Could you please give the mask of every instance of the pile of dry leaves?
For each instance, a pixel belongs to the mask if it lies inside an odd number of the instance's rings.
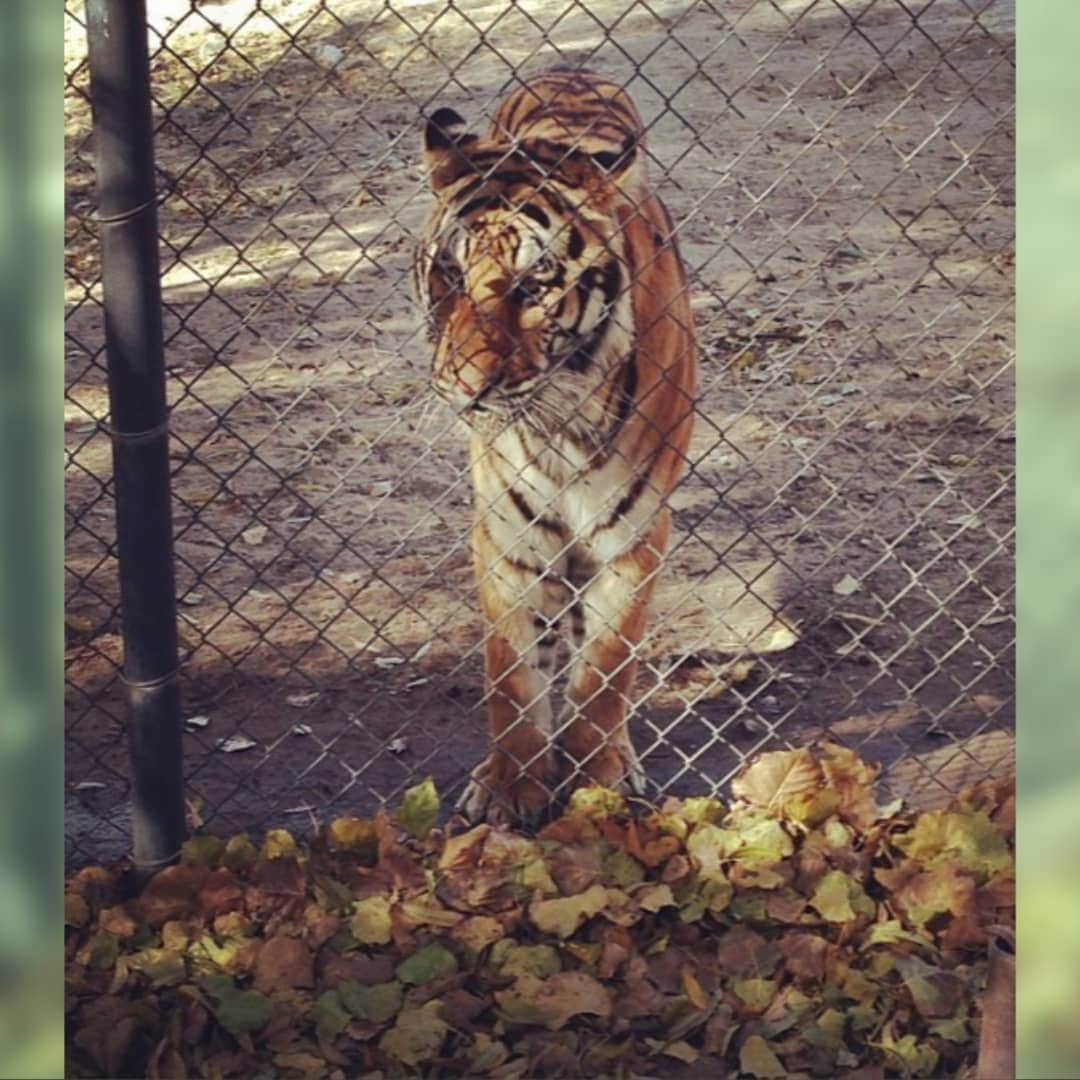
[[[174,1077],[531,1076],[946,1076],[964,1072],[974,1060],[990,929],[1013,922],[1013,784],[990,781],[966,792],[950,810],[912,815],[873,800],[874,770],[844,748],[764,754],[734,782],[731,808],[712,798],[668,799],[660,808],[629,807],[623,798],[596,787],[576,792],[566,815],[532,838],[482,825],[465,831],[437,830],[438,799],[430,780],[412,789],[395,815],[339,819],[302,849],[286,831],[271,831],[259,849],[246,837],[196,837],[185,846],[182,862],[159,873],[137,899],[122,899],[123,869],[85,868],[69,878],[66,895],[68,1075]]]

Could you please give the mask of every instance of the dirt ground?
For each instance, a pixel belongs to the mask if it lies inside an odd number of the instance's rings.
[[[419,112],[446,104],[482,123],[511,79],[562,59],[622,78],[650,125],[651,175],[676,220],[693,283],[701,358],[701,394],[689,475],[675,499],[677,531],[646,647],[633,730],[654,793],[720,789],[747,754],[831,735],[885,766],[890,785],[924,804],[1011,762],[1013,610],[1013,10],[1007,0],[937,0],[915,20],[896,0],[729,0],[720,6],[682,0],[444,4],[444,0],[367,0],[190,3],[150,2],[155,87],[167,359],[172,416],[176,545],[191,811],[217,832],[370,811],[428,773],[452,797],[485,746],[478,620],[466,547],[470,498],[462,432],[426,389],[429,352],[407,284],[412,242],[429,202],[418,161]],[[112,513],[92,166],[82,28],[68,18],[67,764],[69,861],[111,857],[126,851],[128,802]]]

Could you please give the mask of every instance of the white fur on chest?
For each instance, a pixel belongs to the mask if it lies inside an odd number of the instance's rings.
[[[649,526],[659,507],[659,495],[647,484],[629,507],[619,511],[644,463],[637,463],[637,470],[616,449],[600,468],[590,468],[586,453],[567,440],[555,440],[542,447],[509,432],[495,441],[487,452],[499,455],[502,473],[537,516],[560,526],[566,536],[562,539],[551,530],[527,525],[520,515],[511,512],[512,501],[491,469],[481,472],[477,494],[481,511],[487,513],[487,525],[506,555],[527,561],[538,560],[555,570],[570,553],[599,566],[607,564],[632,547]]]

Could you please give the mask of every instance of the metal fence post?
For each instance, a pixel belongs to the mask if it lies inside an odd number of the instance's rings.
[[[87,7],[89,58],[96,153],[98,211],[102,241],[103,288],[120,581],[133,797],[133,849],[138,877],[143,878],[176,857],[184,832],[182,729],[179,694],[167,410],[162,332],[155,183],[145,0],[89,0]]]

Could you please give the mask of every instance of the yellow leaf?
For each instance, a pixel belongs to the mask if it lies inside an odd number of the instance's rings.
[[[778,815],[784,813],[792,800],[817,793],[823,786],[821,769],[807,748],[801,748],[793,751],[779,751],[763,754],[732,781],[732,792],[738,797]]]
[[[261,851],[261,855],[264,859],[272,860],[296,854],[297,848],[295,840],[290,833],[283,829],[272,829],[267,831]]]
[[[633,897],[642,909],[651,912],[659,911],[662,907],[676,906],[676,902],[670,886],[666,884],[649,883],[634,891]]]
[[[355,902],[351,924],[351,931],[356,940],[363,944],[381,945],[389,943],[391,939],[391,905],[388,896],[375,895]]]
[[[709,1002],[702,987],[693,974],[689,966],[684,966],[681,972],[681,981],[685,995],[698,1010],[707,1010]]]
[[[756,1078],[786,1077],[787,1072],[766,1040],[757,1034],[747,1037],[740,1050],[740,1071]]]
[[[377,848],[377,840],[373,822],[367,819],[360,819],[350,816],[344,816],[334,820],[328,828],[328,838],[332,847],[340,851],[353,851],[373,855]]]
[[[392,1028],[384,1034],[379,1044],[382,1051],[409,1066],[416,1066],[438,1055],[450,1026],[438,1015],[443,1003],[440,999],[433,999],[419,1008],[401,1012]]]
[[[532,921],[542,931],[554,934],[563,939],[568,938],[588,919],[602,911],[608,904],[608,891],[604,886],[596,884],[576,896],[535,901],[530,905],[529,912]]]
[[[523,974],[507,991],[496,991],[494,997],[500,1008],[512,1021],[541,1024],[551,1030],[559,1030],[573,1017],[584,1013],[605,1017],[611,1016],[612,1006],[610,992],[597,980],[581,971],[559,973],[545,979]]]

